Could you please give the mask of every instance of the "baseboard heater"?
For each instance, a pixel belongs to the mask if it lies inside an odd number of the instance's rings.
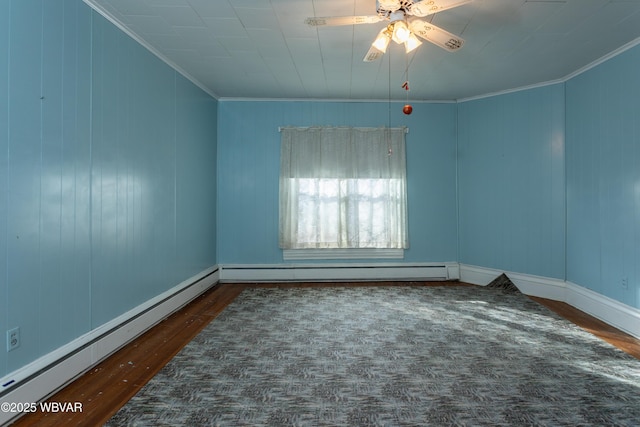
[[[38,402],[48,397],[116,351],[201,294],[218,282],[220,270],[217,266],[206,270],[105,324],[98,327],[69,343],[0,379],[0,402]],[[0,425],[4,425],[20,414],[0,411]]]
[[[459,268],[458,263],[433,263],[411,264],[396,263],[388,264],[297,264],[275,265],[220,265],[220,282],[257,282],[300,281],[386,281],[390,280],[405,281],[434,281],[455,280],[459,279]]]

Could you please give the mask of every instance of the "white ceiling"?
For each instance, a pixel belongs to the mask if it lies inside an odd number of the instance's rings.
[[[453,54],[427,42],[407,56],[401,46],[393,43],[385,56],[376,62],[366,63],[361,60],[385,22],[339,27],[311,27],[303,22],[309,16],[375,15],[376,0],[84,0],[89,4],[217,98],[248,98],[368,100],[405,99],[408,95],[402,88],[408,63],[409,100],[458,100],[563,79],[625,45],[635,44],[640,36],[640,0],[480,0],[427,17],[434,24],[465,39],[464,47]]]

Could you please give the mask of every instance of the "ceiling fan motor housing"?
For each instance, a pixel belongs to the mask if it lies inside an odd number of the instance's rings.
[[[378,15],[385,17],[389,17],[392,13],[400,10],[405,12],[409,9],[413,2],[412,0],[378,0],[378,4],[377,9]]]
[[[390,12],[389,19],[391,23],[392,24],[397,21],[404,21],[405,19],[405,13],[403,10],[399,10],[391,13]]]

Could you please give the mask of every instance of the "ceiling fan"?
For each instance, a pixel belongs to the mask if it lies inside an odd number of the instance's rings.
[[[391,40],[399,44],[404,43],[406,53],[410,52],[422,44],[416,35],[450,52],[460,49],[464,43],[463,39],[420,18],[469,3],[474,0],[377,0],[377,15],[321,17],[308,17],[305,22],[309,25],[317,27],[324,26],[338,26],[375,23],[383,21],[389,21],[388,25],[380,31],[363,60],[365,62],[371,62],[376,60],[384,54]]]

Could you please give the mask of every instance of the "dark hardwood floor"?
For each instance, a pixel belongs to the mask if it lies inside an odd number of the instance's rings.
[[[22,417],[13,426],[101,426],[114,414],[176,354],[247,287],[256,286],[282,287],[390,285],[407,286],[474,286],[457,282],[378,282],[374,283],[348,283],[332,284],[306,283],[262,284],[221,284],[211,289],[133,341],[49,398],[49,402],[82,402],[82,413],[60,412],[38,412]],[[640,360],[640,340],[622,332],[564,303],[540,298],[531,298],[572,322]]]

